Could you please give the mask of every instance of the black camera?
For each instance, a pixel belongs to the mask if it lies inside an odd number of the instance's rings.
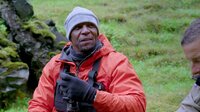
[[[75,101],[67,97],[63,97],[64,101],[65,100],[67,104],[67,112],[79,112],[79,109],[78,102]]]
[[[67,112],[79,112],[79,109],[78,102],[71,99],[67,97],[63,97],[63,100],[65,100],[67,104]],[[74,76],[76,76],[72,73],[68,72],[65,71],[67,75]]]

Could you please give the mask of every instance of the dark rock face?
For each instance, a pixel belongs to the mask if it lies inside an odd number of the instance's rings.
[[[33,15],[34,14],[32,6],[25,0],[12,0],[12,5],[13,3],[14,9],[15,9],[18,16],[19,16],[21,20],[26,20],[30,19]]]
[[[17,52],[17,45],[11,41],[10,41],[6,38],[6,34],[2,34],[0,38],[0,81],[0,100],[1,100],[0,104],[0,108],[2,108],[6,107],[9,103],[9,102],[14,100],[19,93],[20,91],[24,91],[26,88],[26,83],[28,79],[29,75],[29,69],[26,63],[21,62],[20,59],[20,58]],[[1,29],[0,32],[6,32]],[[21,94],[23,94],[22,92]]]
[[[56,37],[56,38],[55,42],[58,43],[62,41],[67,41],[65,37],[59,33],[56,27],[55,26],[55,22],[54,24],[53,20],[48,20],[44,22],[49,26],[51,31]]]
[[[34,90],[38,83],[39,78],[41,74],[42,69],[49,60],[52,54],[55,54],[60,51],[62,47],[59,47],[60,43],[65,43],[65,38],[56,30],[55,23],[51,20],[46,21],[46,23],[40,21],[36,19],[29,20],[33,15],[33,9],[31,5],[25,0],[0,0],[0,15],[1,13],[0,22],[0,34],[0,81],[1,79],[0,86],[0,100],[2,101],[0,104],[0,108],[6,107],[10,99],[16,98],[17,94],[18,95],[23,93],[18,91],[30,90]]]
[[[32,88],[34,89],[37,85],[37,81],[33,81],[32,83],[32,80],[37,80],[36,75],[32,68],[32,63],[42,63],[40,64],[39,64],[38,68],[43,67],[46,62],[47,61],[43,59],[43,62],[36,62],[34,61],[38,61],[39,57],[42,57],[39,55],[43,55],[45,54],[40,52],[47,51],[42,49],[46,49],[45,44],[41,42],[36,40],[36,38],[40,38],[38,37],[42,35],[37,34],[35,39],[31,31],[26,31],[26,30],[22,28],[23,23],[15,11],[15,8],[13,8],[13,2],[9,2],[8,0],[8,2],[4,2],[4,4],[5,6],[1,8],[1,13],[2,17],[5,21],[8,29],[10,30],[9,35],[13,42],[17,43],[19,46],[18,52],[22,62],[27,63],[30,68],[31,72],[30,73],[30,77],[32,77],[32,79],[28,81],[28,87]],[[15,1],[14,3],[18,3],[16,5],[19,5],[19,2]],[[50,44],[53,45],[53,39]],[[22,11],[22,8],[19,10]],[[40,45],[44,44],[43,45],[43,46]]]

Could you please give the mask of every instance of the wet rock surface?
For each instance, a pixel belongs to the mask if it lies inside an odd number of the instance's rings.
[[[48,20],[44,23],[36,18],[32,18],[33,14],[34,14],[32,6],[25,0],[0,0],[0,15],[1,13],[0,22],[0,81],[1,79],[0,86],[0,98],[1,102],[0,104],[0,108],[4,108],[9,104],[9,100],[15,98],[20,94],[24,94],[23,92],[28,90],[33,91],[37,85],[39,77],[40,77],[42,69],[49,60],[53,53],[53,55],[60,51],[62,47],[58,45],[66,41],[63,35],[59,33],[54,22],[52,20]]]

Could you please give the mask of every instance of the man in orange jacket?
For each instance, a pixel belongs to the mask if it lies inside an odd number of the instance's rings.
[[[146,100],[143,88],[141,82],[132,66],[128,60],[128,58],[122,54],[115,51],[110,43],[107,38],[103,35],[99,33],[99,21],[95,14],[91,11],[85,8],[79,7],[75,7],[69,14],[65,21],[66,37],[70,42],[63,49],[61,53],[55,56],[48,62],[44,68],[41,76],[39,82],[38,86],[34,92],[33,97],[29,102],[28,112],[35,112],[37,111],[42,112],[54,112],[58,111],[65,112],[133,112],[145,112],[146,108]]]

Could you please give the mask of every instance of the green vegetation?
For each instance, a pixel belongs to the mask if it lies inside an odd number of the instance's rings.
[[[28,101],[31,99],[27,97],[26,98],[22,98],[18,97],[16,101],[14,102],[16,103],[11,104],[9,109],[5,110],[0,109],[0,112],[27,112]]]
[[[38,20],[31,20],[27,22],[23,25],[23,27],[24,29],[29,30],[35,34],[39,34],[46,38],[52,38],[50,39],[55,40],[56,36],[51,32],[49,32],[49,27],[44,23]]]
[[[34,10],[35,16],[43,20],[51,19],[55,21],[57,28],[65,36],[65,31],[63,25],[67,14],[71,11],[74,6],[82,6],[93,10],[99,18],[101,23],[100,28],[101,32],[108,36],[116,50],[121,52],[128,56],[143,84],[147,99],[147,112],[170,112],[174,111],[178,108],[180,103],[189,91],[194,81],[190,77],[190,72],[189,65],[185,58],[180,45],[180,39],[185,29],[194,19],[199,17],[200,13],[200,0],[114,0],[88,0],[90,1],[82,0],[31,0]],[[27,107],[27,99],[21,101],[13,104],[7,112],[14,112],[18,111],[25,112]]]
[[[8,34],[6,32],[6,26],[4,24],[4,20],[0,19],[0,28],[1,36]]]

